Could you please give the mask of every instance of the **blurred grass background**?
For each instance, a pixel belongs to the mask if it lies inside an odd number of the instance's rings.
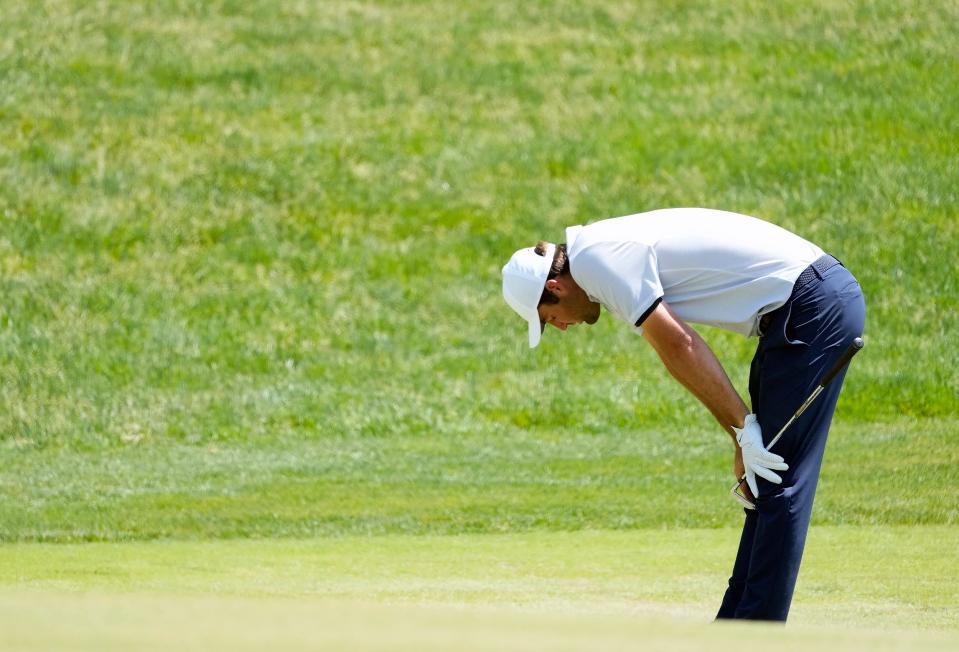
[[[6,0],[0,25],[0,537],[9,541],[326,535],[359,532],[433,533],[737,524],[741,516],[726,496],[732,449],[707,412],[667,376],[651,349],[606,314],[596,326],[548,336],[534,354],[523,343],[523,325],[500,299],[499,269],[516,247],[562,238],[564,226],[666,206],[702,205],[756,215],[798,232],[841,258],[862,282],[868,301],[867,350],[854,362],[837,415],[814,518],[818,523],[959,523],[959,355],[956,351],[959,157],[959,8],[952,2],[575,2],[521,3],[159,1],[146,3]],[[743,387],[754,342],[703,329],[738,386]]]

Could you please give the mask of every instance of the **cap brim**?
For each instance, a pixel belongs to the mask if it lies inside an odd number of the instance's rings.
[[[539,344],[543,330],[543,326],[540,321],[538,311],[534,317],[527,317],[529,332],[529,347],[534,348]]]
[[[540,320],[538,309],[539,301],[549,274],[556,246],[550,245],[546,248],[545,255],[539,253],[532,247],[521,249],[514,253],[510,260],[503,268],[503,296],[512,309],[528,323],[528,336],[530,349],[539,345],[544,327]]]

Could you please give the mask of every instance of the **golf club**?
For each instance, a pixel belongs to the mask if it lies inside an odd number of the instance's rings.
[[[823,377],[819,384],[784,425],[766,447],[766,450],[771,450],[783,434],[803,413],[809,406],[851,360],[853,356],[863,348],[864,342],[861,337],[856,337],[842,355]],[[731,489],[732,496],[748,509],[755,509],[755,503],[748,498],[742,488],[746,481],[745,474]]]

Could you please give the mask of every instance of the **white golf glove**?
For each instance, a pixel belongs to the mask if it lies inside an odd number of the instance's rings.
[[[772,470],[787,470],[788,466],[782,457],[766,450],[763,442],[761,428],[754,414],[750,414],[745,417],[743,429],[732,427],[736,434],[736,439],[741,449],[746,478],[749,487],[753,497],[758,498],[759,494],[756,479],[756,474],[774,484],[781,484],[782,478]]]

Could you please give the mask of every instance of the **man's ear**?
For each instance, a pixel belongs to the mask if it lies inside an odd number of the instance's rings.
[[[568,288],[566,286],[561,280],[561,276],[556,278],[550,279],[545,283],[545,288],[559,298],[565,297],[568,292]]]

